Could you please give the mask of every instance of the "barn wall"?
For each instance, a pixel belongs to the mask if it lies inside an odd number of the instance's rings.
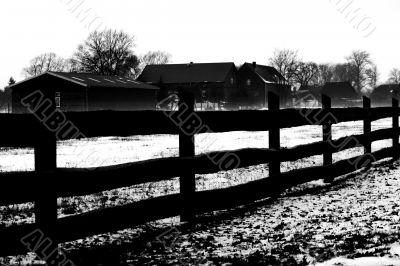
[[[94,87],[89,89],[88,94],[89,111],[108,110],[128,111],[139,110],[155,110],[157,99],[157,90],[142,89],[122,88],[98,88]]]

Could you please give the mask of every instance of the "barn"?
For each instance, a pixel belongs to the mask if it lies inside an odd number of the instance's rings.
[[[114,76],[104,76],[86,73],[62,72],[48,72],[25,80],[10,86],[12,98],[12,113],[24,113],[29,112],[22,103],[22,99],[38,90],[60,110],[65,112],[70,111],[87,111],[110,110],[124,111],[137,110],[155,110],[157,99],[158,87],[139,82],[129,78]]]
[[[195,96],[197,109],[219,109],[230,100],[230,97],[236,87],[236,74],[237,70],[234,63],[191,63],[185,64],[175,64],[153,65],[147,65],[137,80],[156,86],[160,88],[159,101],[165,100],[169,95],[177,93],[179,89],[186,89],[193,92]]]
[[[400,85],[396,84],[383,84],[385,85],[381,85],[374,89],[370,96],[372,104],[375,106],[390,106],[392,103],[392,98],[399,98],[400,94]]]
[[[320,94],[326,95],[330,97],[332,102],[332,105],[336,107],[351,107],[358,106],[362,105],[362,97],[352,85],[350,82],[327,82],[323,87]]]
[[[280,102],[281,107],[288,107],[291,103],[291,87],[287,83],[284,77],[273,67],[258,64],[255,62],[251,63],[246,63],[241,66],[238,71],[238,89],[235,96],[236,100],[235,101],[239,107],[249,108],[260,108],[267,107],[268,99],[268,93],[272,92],[279,96],[281,103]]]

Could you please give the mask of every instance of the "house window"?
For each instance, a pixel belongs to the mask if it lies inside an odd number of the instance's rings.
[[[201,93],[202,98],[205,98],[206,96],[206,90],[202,90]]]
[[[246,84],[247,86],[251,86],[251,80],[249,79],[247,79]]]
[[[61,94],[60,92],[56,92],[55,95],[55,102],[56,108],[60,108],[61,106]]]
[[[232,86],[234,83],[234,78],[232,76],[230,80],[231,84]]]

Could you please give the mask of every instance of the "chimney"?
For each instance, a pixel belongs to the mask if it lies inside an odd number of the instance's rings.
[[[254,69],[255,67],[256,69],[257,64],[258,63],[254,62],[252,64]]]
[[[188,68],[189,67],[193,66],[193,62],[192,61],[188,64]]]

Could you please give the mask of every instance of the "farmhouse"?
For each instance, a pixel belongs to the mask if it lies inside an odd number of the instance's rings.
[[[202,109],[215,109],[219,108],[230,99],[235,88],[237,80],[236,75],[237,71],[234,63],[192,63],[186,64],[175,64],[153,65],[147,65],[137,80],[160,88],[159,101],[166,99],[169,95],[177,93],[179,89],[187,89],[193,92],[197,103],[196,107]]]
[[[42,74],[15,84],[10,86],[12,98],[12,113],[24,113],[28,111],[21,102],[24,97],[38,90],[47,98],[53,102],[56,107],[63,111],[86,111],[109,110],[154,110],[156,105],[156,100],[158,89],[157,87],[132,80],[132,79],[115,76],[105,76],[83,73],[46,72]]]
[[[374,89],[370,96],[372,104],[376,106],[383,106],[385,105],[390,106],[392,101],[392,98],[398,98],[400,95],[400,85],[396,84],[384,84],[386,85],[381,85]]]
[[[332,101],[332,105],[338,107],[347,107],[360,105],[362,101],[362,97],[351,84],[350,82],[327,82],[323,87],[320,94],[326,95],[330,97]]]
[[[269,66],[259,65],[255,62],[252,63],[246,63],[241,66],[238,71],[238,89],[235,95],[235,102],[241,107],[254,107],[258,108],[267,107],[268,97],[268,93],[272,92],[280,96],[281,106],[285,107],[289,105],[291,101],[291,87],[286,82],[285,78],[274,68]]]

